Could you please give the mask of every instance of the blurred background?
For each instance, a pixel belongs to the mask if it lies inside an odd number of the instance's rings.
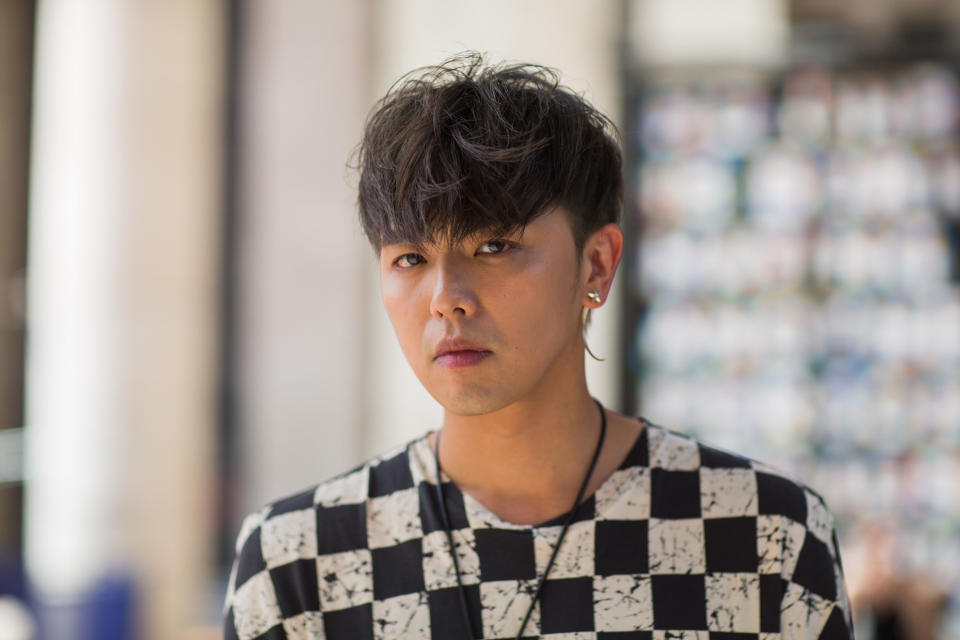
[[[400,74],[470,48],[486,52],[491,59],[546,63],[619,124],[627,160],[626,253],[611,301],[593,320],[590,346],[607,361],[587,365],[592,391],[608,405],[766,461],[803,478],[823,495],[838,517],[843,556],[860,639],[960,639],[960,67],[960,3],[950,0],[486,0],[282,0],[0,0],[0,639],[215,639],[238,522],[265,502],[310,486],[439,424],[441,413],[409,372],[380,306],[376,263],[355,219],[355,174],[347,168],[369,109]]]

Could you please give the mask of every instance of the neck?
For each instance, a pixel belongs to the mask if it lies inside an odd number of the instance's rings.
[[[458,416],[446,412],[442,432],[440,458],[444,471],[460,488],[503,519],[520,524],[534,524],[545,521],[569,511],[587,472],[599,439],[601,416],[584,383],[579,392],[551,398],[547,401],[528,398],[492,413],[476,416]]]

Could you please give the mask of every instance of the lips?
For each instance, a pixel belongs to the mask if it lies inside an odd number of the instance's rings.
[[[493,353],[480,344],[463,338],[448,338],[439,342],[434,349],[434,362],[445,368],[454,369],[472,366],[484,360]]]

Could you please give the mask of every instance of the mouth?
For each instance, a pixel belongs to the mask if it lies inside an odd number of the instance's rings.
[[[474,366],[492,355],[492,351],[477,343],[460,337],[452,337],[439,341],[434,350],[434,362],[445,369],[456,369]]]
[[[459,350],[452,350],[441,353],[433,359],[440,366],[447,369],[458,369],[473,366],[486,359],[492,352],[487,350],[465,349]]]

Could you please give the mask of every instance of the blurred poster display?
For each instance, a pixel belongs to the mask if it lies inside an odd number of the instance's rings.
[[[634,329],[631,358],[635,407],[650,420],[793,471],[823,494],[838,517],[843,541],[849,545],[880,529],[894,541],[896,571],[906,575],[923,574],[960,599],[960,189],[960,86],[952,69],[934,64],[901,64],[883,67],[797,68],[782,74],[709,73],[651,74],[640,85],[631,119],[634,255],[629,263]],[[960,637],[960,618],[955,611],[948,622],[948,637]]]

